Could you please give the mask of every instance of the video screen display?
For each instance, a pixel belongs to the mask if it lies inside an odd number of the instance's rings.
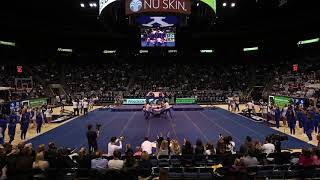
[[[176,31],[175,27],[156,27],[148,28],[145,27],[141,28],[141,46],[144,47],[175,47],[175,37]]]

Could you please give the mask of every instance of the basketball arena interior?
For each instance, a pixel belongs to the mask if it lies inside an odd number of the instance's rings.
[[[69,0],[47,1],[33,0],[29,1],[2,1],[0,5],[0,179],[17,180],[169,180],[204,180],[215,179],[219,180],[320,179],[320,11],[316,1],[280,0]]]

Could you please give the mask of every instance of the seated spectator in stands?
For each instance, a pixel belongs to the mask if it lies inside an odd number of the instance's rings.
[[[275,152],[275,148],[274,144],[271,143],[269,138],[267,138],[266,137],[265,142],[262,146],[262,152],[267,154],[268,156],[270,153],[274,153]]]
[[[62,148],[58,148],[57,153],[56,162],[54,163],[56,163],[55,167],[59,169],[58,170],[63,172],[64,170],[65,172],[65,169],[74,167],[74,163],[72,159],[69,156],[69,154],[68,149]],[[50,162],[49,160],[49,163],[51,166]]]
[[[145,151],[143,151],[141,155],[141,158],[139,162],[138,160],[138,166],[137,164],[138,169],[143,171],[142,175],[140,175],[144,178],[149,177],[151,174],[152,165],[149,159],[149,156],[147,152]]]
[[[45,153],[44,156],[45,154],[45,160],[47,160],[49,162],[50,166],[50,167],[54,168],[58,167],[56,166],[57,164],[56,160],[57,158],[57,149],[54,143],[55,142],[49,142],[48,145],[48,149]]]
[[[256,157],[253,157],[254,153],[253,155],[253,151],[248,151],[248,152],[245,156],[240,159],[241,160],[241,164],[242,162],[246,167],[255,166],[259,164],[259,163]]]
[[[91,161],[89,156],[85,148],[83,146],[79,151],[78,156],[76,160],[77,164],[77,168],[86,169],[91,169]]]
[[[133,153],[129,152],[126,156],[126,158],[124,162],[123,168],[127,170],[130,169],[135,168],[137,165],[136,160],[133,155]]]
[[[136,150],[134,154],[134,156],[141,156],[142,150],[142,149],[140,146],[136,146]]]
[[[203,155],[204,153],[204,147],[201,140],[199,139],[197,139],[196,142],[195,151],[195,155]]]
[[[254,150],[255,154],[259,154],[262,153],[262,146],[258,139],[254,140],[254,144],[253,142],[254,146]]]
[[[193,155],[193,148],[189,140],[185,139],[184,140],[184,144],[182,148],[182,155]]]
[[[235,143],[236,142],[232,141],[232,137],[230,136],[229,136],[225,138],[224,139],[226,147],[226,153],[235,154],[236,154],[235,147]]]
[[[35,161],[33,163],[32,168],[35,169],[39,169],[43,171],[44,171],[49,168],[49,162],[44,160],[44,152],[40,152],[36,154]]]
[[[212,143],[210,142],[208,142],[205,147],[205,155],[212,155],[216,154],[216,151]]]
[[[299,158],[299,165],[303,166],[304,168],[313,166],[314,164],[313,160],[311,156],[311,152],[309,150],[303,149],[302,150],[302,154]]]
[[[149,141],[147,136],[146,138],[145,136],[144,141],[141,145],[142,150],[147,152],[149,155],[152,154],[152,148],[155,148],[156,147],[156,143],[152,142]]]
[[[177,140],[171,140],[170,145],[170,150],[171,148],[170,155],[180,155],[181,153],[180,146]]]
[[[229,170],[229,171],[231,174],[230,179],[233,180],[244,179],[244,177],[242,176],[244,176],[246,172],[246,168],[244,164],[243,163],[240,159],[236,158],[234,162],[234,163]]]
[[[217,143],[216,150],[216,154],[224,154],[226,150],[226,146],[224,140],[224,138],[219,138],[218,142]]]
[[[124,164],[123,160],[120,160],[121,156],[121,155],[120,151],[116,150],[114,150],[113,155],[113,159],[108,162],[108,167],[111,169],[121,170],[122,169]]]
[[[45,145],[44,144],[40,144],[40,146],[39,144],[36,150],[36,153],[40,153],[41,152],[45,153]]]
[[[108,160],[103,158],[102,157],[102,153],[100,151],[96,151],[95,154],[95,158],[91,160],[91,168],[99,171],[102,172],[106,171],[108,166]]]
[[[246,154],[250,151],[254,151],[255,148],[251,138],[252,137],[248,136],[247,135],[245,143],[240,146],[240,153],[245,154]]]
[[[129,153],[133,153],[132,154],[134,153],[132,147],[131,149],[131,144],[126,144],[125,156],[126,155]]]
[[[320,166],[320,151],[316,149],[314,149],[312,155],[312,157],[314,165],[319,166]]]
[[[158,159],[160,157],[158,156],[165,155],[169,155],[168,146],[168,141],[164,140],[161,142],[160,148],[157,155]]]
[[[32,149],[27,146],[22,149],[20,157],[19,155],[16,162],[15,172],[17,172],[14,174],[18,176],[17,180],[18,179],[28,179],[28,177],[32,174],[30,174],[32,171],[33,160],[32,153]],[[14,179],[13,177],[12,179]]]
[[[122,148],[122,143],[121,139],[117,139],[116,137],[112,137],[109,143],[108,144],[108,156],[112,156],[114,151],[117,150],[121,150]],[[119,145],[115,145],[118,143],[119,141]]]

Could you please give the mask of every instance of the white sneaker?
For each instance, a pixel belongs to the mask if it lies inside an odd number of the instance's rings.
[[[312,144],[312,141],[308,141],[307,143]]]

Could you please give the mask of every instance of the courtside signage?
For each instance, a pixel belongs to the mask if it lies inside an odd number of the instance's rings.
[[[195,104],[196,100],[195,98],[176,98],[176,104]]]
[[[134,105],[141,105],[145,104],[146,99],[124,99],[123,105],[124,104],[131,105],[129,104]]]
[[[191,1],[189,0],[126,0],[126,15],[128,15],[140,13],[171,13],[186,14],[190,14],[191,12]]]

